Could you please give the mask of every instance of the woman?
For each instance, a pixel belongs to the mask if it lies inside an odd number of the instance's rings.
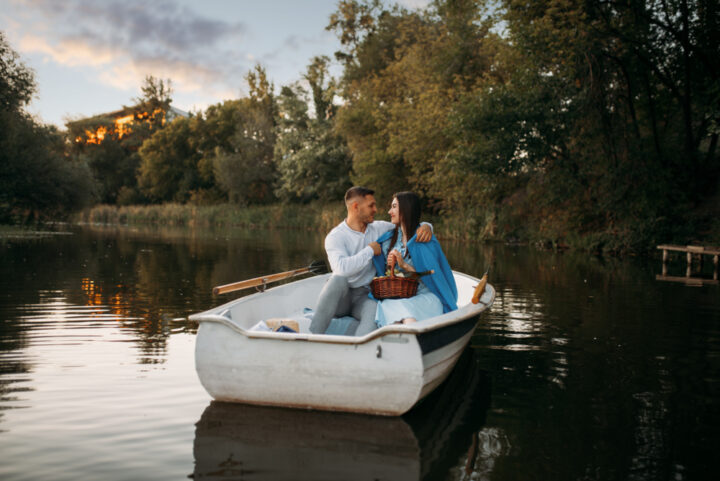
[[[452,272],[437,240],[434,236],[430,242],[424,243],[415,242],[415,234],[420,222],[421,207],[419,198],[414,192],[401,192],[394,195],[389,213],[395,228],[377,239],[382,248],[382,253],[373,259],[378,276],[385,276],[385,265],[400,272],[421,272],[433,269],[433,274],[420,277],[416,295],[410,298],[400,299],[386,299],[378,302],[376,320],[378,327],[401,322],[406,324],[437,316],[449,311],[457,309],[457,290]]]

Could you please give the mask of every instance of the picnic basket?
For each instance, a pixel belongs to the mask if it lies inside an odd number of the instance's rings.
[[[414,296],[417,292],[418,284],[417,278],[403,277],[396,276],[393,270],[389,276],[376,277],[371,281],[370,286],[373,297],[377,299],[389,299],[406,298]]]

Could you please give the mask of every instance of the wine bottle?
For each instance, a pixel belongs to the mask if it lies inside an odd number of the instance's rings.
[[[423,276],[433,274],[435,270],[426,270],[428,271],[416,272],[407,272],[405,273],[405,277],[413,279],[417,279]]]

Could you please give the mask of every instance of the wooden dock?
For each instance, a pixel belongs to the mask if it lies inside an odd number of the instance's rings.
[[[678,281],[691,285],[718,284],[718,268],[720,256],[720,248],[716,247],[712,247],[691,245],[684,246],[674,245],[658,245],[657,248],[663,251],[662,262],[662,275],[655,276],[657,280]],[[681,252],[686,254],[687,263],[686,276],[684,277],[667,276],[667,265],[669,258],[670,252]],[[714,266],[713,279],[705,279],[692,276],[694,260],[698,270],[702,269],[704,255],[712,256]]]

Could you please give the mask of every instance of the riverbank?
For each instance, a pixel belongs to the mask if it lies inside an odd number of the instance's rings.
[[[280,228],[303,229],[323,232],[327,232],[344,219],[347,211],[342,203],[323,204],[315,202],[307,204],[279,204],[243,207],[230,204],[199,206],[184,204],[175,204],[128,206],[99,205],[79,213],[72,218],[72,222],[84,224],[127,225],[147,225],[152,224],[174,226],[201,227],[230,226],[245,226],[255,228]],[[485,217],[477,215],[468,215],[460,219],[453,217],[443,218],[439,216],[423,216],[423,219],[432,222],[440,238],[448,239],[481,241],[495,240],[493,220],[478,222]],[[389,216],[380,208],[376,218],[389,220]]]
[[[708,220],[704,222],[693,222],[698,228],[677,229],[677,233],[657,238],[641,229],[617,229],[610,231],[577,233],[565,231],[567,225],[553,216],[546,216],[539,220],[530,216],[511,212],[511,208],[489,209],[476,208],[469,211],[442,216],[424,216],[425,220],[432,221],[439,238],[474,242],[483,241],[497,241],[514,244],[529,244],[544,249],[574,249],[587,252],[620,254],[653,252],[658,244],[666,243],[720,245],[720,219],[706,213],[700,217]],[[245,207],[229,204],[202,206],[178,204],[122,206],[99,205],[75,215],[70,222],[85,224],[126,225],[155,225],[184,226],[196,228],[223,226],[243,226],[257,228],[288,228],[327,232],[345,217],[345,207],[340,203],[325,204],[317,202],[306,204],[277,204]],[[380,208],[377,219],[387,219],[386,213]]]
[[[31,227],[18,225],[6,225],[0,224],[0,244],[7,242],[18,241],[24,241],[45,238],[50,236],[67,235],[71,234],[63,229],[45,228],[41,225],[40,226],[36,225]]]
[[[202,206],[172,203],[173,204],[124,206],[99,205],[75,215],[72,221],[78,223],[132,225],[153,224],[173,226],[201,227],[222,226],[273,227],[305,229],[310,230],[327,230],[341,221],[344,216],[344,208],[339,205],[324,205],[317,203],[304,205],[292,204],[280,204],[245,207],[229,204]]]

